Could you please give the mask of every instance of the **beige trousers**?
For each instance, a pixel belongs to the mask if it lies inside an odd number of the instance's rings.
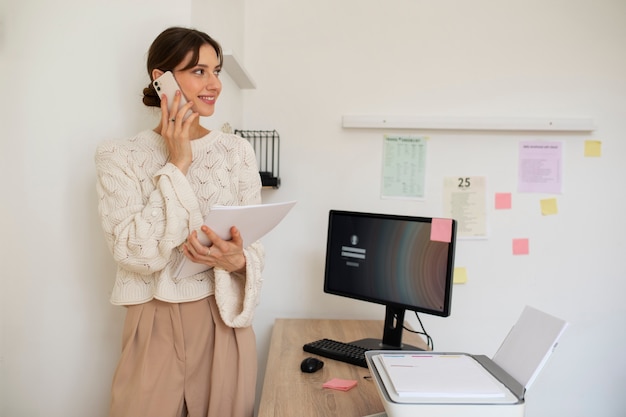
[[[128,307],[123,331],[122,354],[113,379],[110,417],[253,417],[257,364],[255,335],[251,327],[238,329],[227,327],[220,318],[214,296],[199,301],[175,304],[155,300],[142,304]]]

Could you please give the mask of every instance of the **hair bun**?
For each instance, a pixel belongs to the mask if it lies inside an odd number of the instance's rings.
[[[149,86],[143,89],[143,102],[146,106],[153,107],[160,107],[160,99],[152,83],[150,83]]]

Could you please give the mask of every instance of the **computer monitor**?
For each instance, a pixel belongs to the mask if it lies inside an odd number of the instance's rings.
[[[456,233],[456,221],[449,219],[437,219],[422,217],[331,210],[329,216],[324,285],[324,293],[385,305],[386,309],[383,335],[382,339],[366,339],[350,342],[368,349],[418,349],[414,347],[401,344],[405,310],[445,317],[450,316]],[[444,228],[436,227],[434,236],[431,232],[434,221]],[[444,237],[439,236],[444,229]]]

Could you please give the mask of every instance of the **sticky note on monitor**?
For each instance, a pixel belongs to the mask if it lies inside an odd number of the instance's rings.
[[[452,219],[432,218],[431,231],[430,239],[433,241],[445,242],[447,243],[451,242],[452,232]]]

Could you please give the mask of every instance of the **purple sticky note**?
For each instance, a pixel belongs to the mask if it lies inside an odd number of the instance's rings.
[[[529,239],[527,238],[516,238],[518,239],[513,239],[513,255],[528,255],[529,253]]]
[[[452,219],[432,218],[431,231],[430,239],[433,241],[445,242],[447,243],[451,242],[452,230]]]

